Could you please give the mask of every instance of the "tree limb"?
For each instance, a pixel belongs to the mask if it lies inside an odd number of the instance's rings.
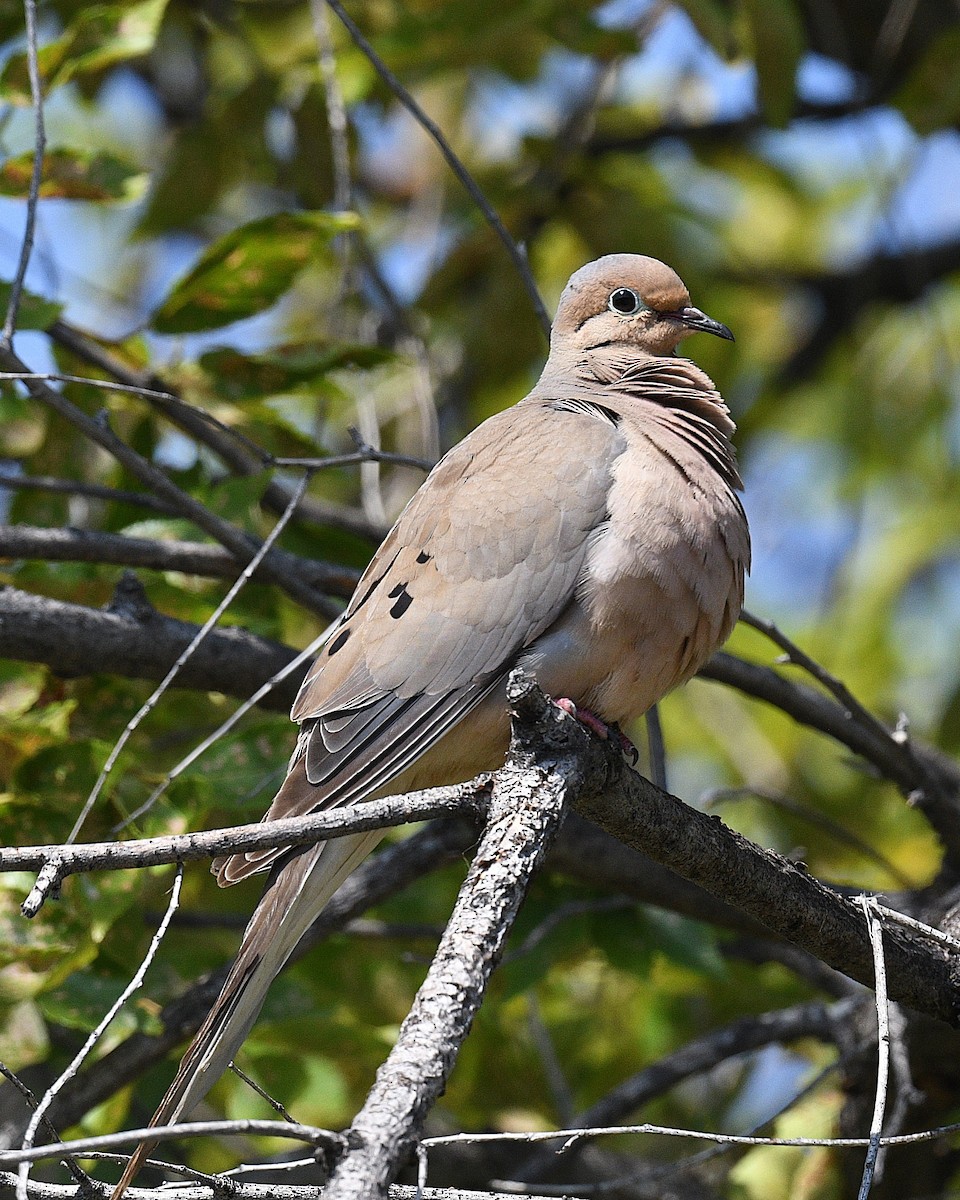
[[[48,665],[63,677],[108,673],[136,679],[160,680],[197,633],[197,625],[160,614],[142,598],[121,594],[108,608],[99,610],[34,595],[9,586],[0,588],[0,657]],[[222,627],[212,630],[179,674],[177,685],[244,698],[288,664],[297,654],[290,648],[235,627]],[[265,708],[288,710],[299,684],[299,678],[288,679],[261,702]]]
[[[484,834],[424,983],[401,1027],[396,1044],[377,1075],[376,1082],[346,1135],[350,1149],[336,1166],[325,1191],[325,1200],[360,1200],[382,1196],[419,1136],[425,1117],[442,1090],[475,1015],[534,872],[558,830],[568,796],[577,790],[578,776],[548,775],[538,768],[536,749],[528,743],[522,725],[515,724],[506,766],[496,777]],[[508,698],[515,700],[518,690],[514,677],[508,685]]]
[[[623,1081],[570,1123],[572,1127],[587,1128],[613,1125],[686,1079],[709,1070],[737,1056],[774,1043],[785,1043],[810,1036],[823,1041],[835,1041],[842,1022],[848,1020],[855,1002],[847,998],[828,1006],[818,1002],[799,1004],[775,1011],[738,1019],[684,1045]],[[589,1144],[584,1138],[568,1148],[534,1155],[515,1172],[513,1179],[525,1182],[536,1180],[554,1167],[565,1153],[574,1152]]]
[[[232,580],[238,577],[244,566],[220,544],[143,538],[94,530],[70,528],[46,528],[18,524],[0,526],[0,558],[82,562],[179,572]],[[320,561],[302,559],[299,573],[310,586],[327,594],[350,598],[360,572]]]
[[[49,1111],[50,1119],[61,1129],[75,1124],[88,1112],[140,1076],[194,1034],[219,993],[227,972],[226,966],[189,987],[182,995],[169,1002],[159,1014],[160,1033],[134,1032],[83,1071],[59,1093]],[[327,905],[289,960],[291,964],[352,919],[442,864],[458,859],[477,837],[472,825],[458,821],[445,821],[427,826],[396,846],[389,846],[359,866]],[[23,1104],[10,1086],[0,1087],[0,1145],[17,1146],[26,1121]],[[45,1069],[40,1064],[20,1074],[30,1076]],[[38,1078],[37,1090],[46,1083]]]
[[[474,781],[383,798],[287,818],[208,831],[111,842],[48,845],[17,848],[0,848],[0,871],[36,870],[55,861],[58,878],[99,870],[116,870],[173,864],[274,847],[304,845],[362,832],[442,817],[477,815],[486,781],[482,778]]]

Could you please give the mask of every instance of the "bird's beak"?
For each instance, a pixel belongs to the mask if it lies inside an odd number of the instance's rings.
[[[678,322],[691,332],[706,332],[727,340],[734,341],[734,335],[726,325],[708,316],[700,310],[691,306],[663,315]]]

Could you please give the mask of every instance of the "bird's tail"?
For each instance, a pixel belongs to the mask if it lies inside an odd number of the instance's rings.
[[[256,1019],[270,985],[324,905],[382,837],[382,831],[342,837],[304,850],[274,872],[263,897],[248,924],[237,956],[219,996],[182,1059],[176,1075],[151,1120],[150,1127],[172,1124],[191,1112],[225,1071]],[[145,1141],[137,1147],[110,1199],[119,1200],[157,1142]]]

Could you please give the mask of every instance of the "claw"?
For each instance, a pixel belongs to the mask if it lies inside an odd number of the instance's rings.
[[[555,701],[556,706],[579,722],[602,740],[609,740],[612,734],[616,736],[621,752],[633,768],[639,761],[639,751],[629,738],[614,724],[608,724],[591,711],[578,705],[568,698],[560,698]]]

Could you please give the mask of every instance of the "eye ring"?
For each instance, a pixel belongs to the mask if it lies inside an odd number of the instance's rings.
[[[643,307],[643,302],[637,292],[630,288],[624,287],[619,287],[612,292],[608,299],[608,308],[618,316],[633,316]]]

